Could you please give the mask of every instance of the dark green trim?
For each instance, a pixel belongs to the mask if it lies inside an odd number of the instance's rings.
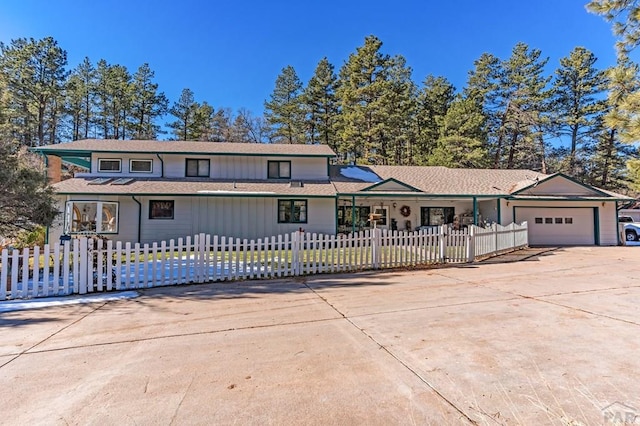
[[[406,196],[410,198],[416,197],[421,198],[492,198],[505,198],[508,196],[504,194],[490,194],[484,195],[462,194],[431,194],[422,192],[416,193],[415,192],[407,193],[400,192],[394,193],[382,193],[378,194],[374,193],[350,192],[345,193],[337,193],[337,196],[342,196],[346,197],[351,196],[355,196],[363,198],[399,198],[403,196]]]
[[[570,202],[604,202],[627,201],[627,198],[618,198],[614,197],[602,198],[591,197],[587,198],[578,198],[574,197],[568,198],[562,198],[562,199],[550,197],[531,198],[509,197],[505,197],[506,200],[513,201],[518,201],[522,202],[533,201],[533,202],[540,201]]]
[[[368,187],[363,188],[361,191],[370,191],[375,188],[388,183],[393,182],[391,183],[396,183],[408,189],[413,192],[420,192],[420,193],[424,192],[412,186],[393,178],[389,178]]]
[[[578,181],[570,176],[558,172],[543,178],[519,190],[512,193],[511,195],[516,195],[522,192],[537,186],[544,182],[546,182],[554,179],[560,177],[570,181],[584,188],[597,193],[603,196],[607,197],[611,197],[610,195],[603,192],[596,188]]]
[[[326,175],[329,179],[330,175],[331,163],[330,158],[327,158],[327,173]]]
[[[86,157],[80,157],[74,156],[76,157],[60,157],[61,161],[66,163],[70,163],[87,169],[91,169],[91,160],[89,156],[87,161]]]
[[[616,204],[616,208],[614,212],[615,217],[616,221],[616,231],[617,241],[617,245],[621,245],[622,243],[620,237],[620,231],[618,211],[619,211],[617,203]]]
[[[330,195],[312,195],[268,194],[254,194],[232,193],[213,193],[191,194],[161,193],[93,193],[71,192],[56,192],[55,195],[71,195],[94,196],[156,196],[179,197],[235,197],[258,198],[280,198],[284,197],[301,199],[302,198],[322,198],[333,199],[337,197]]]
[[[352,196],[352,233],[355,233],[356,229],[356,211],[355,207],[356,205],[355,200],[355,196]]]
[[[213,152],[191,151],[156,151],[160,154],[183,155],[219,156],[236,156],[259,157],[285,157],[308,158],[325,158],[330,159],[335,157],[335,155],[325,154],[287,154],[265,153],[221,153]],[[34,152],[40,152],[61,157],[62,156],[72,156],[76,157],[80,155],[85,155],[89,156],[93,153],[141,154],[149,153],[143,150],[135,151],[113,150],[81,150],[48,148],[38,147],[29,149]]]
[[[291,179],[292,173],[291,161],[283,160],[268,160],[267,163],[267,179],[289,180]],[[282,163],[288,163],[289,167],[289,176],[280,176],[280,164]],[[269,175],[270,169],[270,167],[272,163],[277,163],[278,165],[278,176],[274,177]]]
[[[339,205],[338,204],[338,200],[337,196],[334,200],[335,221],[335,233],[337,236],[338,232],[338,209]]]
[[[132,195],[131,197],[133,201],[135,201],[138,205],[138,217],[137,236],[137,242],[140,243],[141,239],[141,235],[142,215],[142,204]],[[120,214],[120,211],[118,211],[118,214]]]
[[[477,197],[473,197],[473,211],[474,225],[478,225],[478,204]]]
[[[501,200],[499,199],[496,200],[497,206],[496,208],[497,212],[497,218],[496,222],[499,224],[501,224]]]
[[[594,223],[595,241],[595,245],[599,246],[600,244],[600,232],[599,211],[599,207],[593,207]]]

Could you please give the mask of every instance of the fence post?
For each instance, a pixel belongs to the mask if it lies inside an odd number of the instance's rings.
[[[371,238],[372,260],[372,265],[373,269],[380,269],[381,253],[381,229],[375,228],[370,231],[372,231]]]
[[[78,282],[78,294],[87,294],[87,276],[89,267],[88,244],[88,238],[82,237],[79,243],[79,253],[78,259],[80,271],[79,272],[79,277],[77,276],[74,277],[74,282],[77,278]]]
[[[294,276],[299,276],[299,253],[300,249],[299,244],[299,239],[300,235],[299,231],[296,231],[291,234],[291,254],[292,262],[291,260],[292,274]]]
[[[440,226],[439,235],[439,261],[445,263],[446,261],[446,227],[447,226],[444,225]]]
[[[475,226],[473,225],[469,227],[468,226],[467,245],[467,262],[471,264],[474,260],[475,256]]]

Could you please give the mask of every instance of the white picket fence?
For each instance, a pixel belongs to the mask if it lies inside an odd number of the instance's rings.
[[[474,246],[474,254],[475,258],[480,258],[499,254],[523,247],[528,246],[528,232],[527,223],[524,222],[520,225],[515,223],[505,226],[494,224],[486,228],[476,226],[472,226],[470,229]]]
[[[4,249],[0,255],[0,300],[19,299],[155,287],[159,286],[220,281],[286,277],[333,272],[350,272],[371,269],[382,269],[444,263],[458,263],[471,262],[474,258],[524,246],[527,242],[526,224],[490,229],[474,227],[464,231],[455,231],[442,227],[412,232],[391,231],[376,229],[348,235],[332,235],[298,232],[254,240],[214,236],[203,234],[145,245],[100,240],[83,237],[57,244],[11,251]]]

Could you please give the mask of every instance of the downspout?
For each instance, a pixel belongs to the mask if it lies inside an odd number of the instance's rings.
[[[164,162],[162,158],[159,153],[156,153],[157,158],[160,160],[161,164],[161,177],[164,178]]]
[[[137,237],[137,242],[140,243],[141,239],[141,226],[142,210],[142,206],[140,202],[132,195],[131,197],[133,201],[135,201],[138,205],[138,216]]]

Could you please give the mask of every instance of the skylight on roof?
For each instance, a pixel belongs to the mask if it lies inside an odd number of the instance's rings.
[[[107,183],[113,179],[111,178],[97,178],[93,180],[92,180],[87,183],[89,185],[103,185]]]
[[[135,179],[133,178],[118,178],[111,183],[111,185],[125,185],[133,181]]]

